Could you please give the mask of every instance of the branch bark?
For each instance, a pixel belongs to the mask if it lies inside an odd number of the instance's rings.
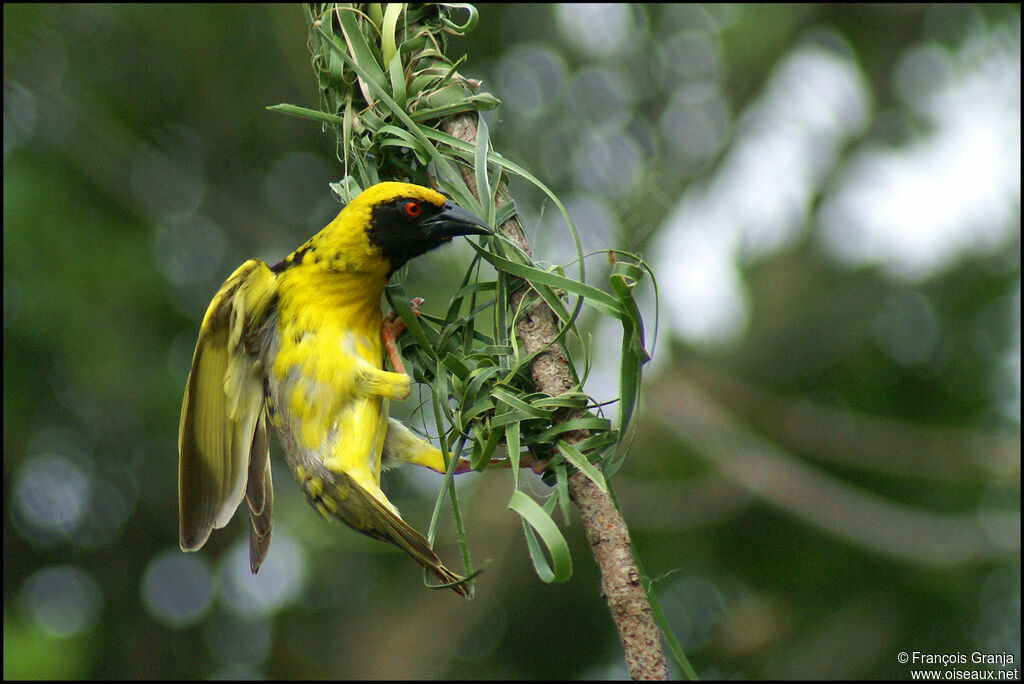
[[[568,478],[570,497],[579,511],[586,536],[602,575],[602,597],[606,600],[624,648],[627,668],[632,679],[668,680],[668,671],[658,630],[632,554],[629,533],[624,520],[611,498],[582,473],[576,471]],[[573,385],[569,362],[561,343],[551,344],[558,332],[557,317],[544,302],[538,299],[516,322],[517,332],[527,355],[542,349],[531,365],[531,376],[538,391],[557,397]],[[440,124],[443,131],[474,146],[477,139],[477,114],[452,115]],[[532,257],[532,251],[517,216],[513,216],[499,228],[514,243]],[[479,197],[473,170],[463,165],[460,169],[466,184]],[[514,312],[528,291],[522,288],[510,295],[510,304]],[[565,434],[562,438],[570,444],[578,442],[588,436],[584,430]],[[580,416],[579,411],[566,413],[558,418],[563,421]]]

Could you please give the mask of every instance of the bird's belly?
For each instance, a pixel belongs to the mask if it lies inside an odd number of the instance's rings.
[[[306,331],[299,334],[278,334],[267,350],[265,372],[267,400],[271,422],[277,430],[288,463],[294,470],[301,466],[309,472],[330,471],[344,473],[366,489],[379,490],[380,462],[387,419],[386,399],[368,393],[360,374],[360,367],[369,364],[379,369],[381,362],[381,347],[377,339],[345,330],[328,327],[317,331]]]

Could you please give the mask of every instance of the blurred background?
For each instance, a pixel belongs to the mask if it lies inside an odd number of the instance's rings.
[[[477,30],[451,44],[450,54],[469,56],[461,69],[504,102],[487,116],[497,150],[530,170],[566,201],[588,251],[614,246],[643,253],[659,278],[660,319],[633,451],[612,484],[667,616],[698,673],[705,678],[907,678],[898,652],[1010,654],[1020,664],[1020,15],[1017,5],[515,5],[481,5]],[[571,582],[548,586],[535,577],[517,516],[505,508],[512,489],[507,470],[465,475],[459,482],[473,560],[485,567],[472,602],[422,588],[420,570],[396,550],[320,519],[304,502],[282,462],[274,462],[278,511],[269,558],[256,579],[248,573],[245,522],[237,518],[196,554],[181,554],[177,545],[176,444],[181,397],[202,313],[219,284],[247,257],[277,262],[328,221],[339,208],[327,185],[341,176],[334,139],[310,122],[266,111],[273,103],[319,106],[301,11],[297,6],[4,5],[4,678],[624,678],[622,654],[578,520],[565,529],[575,560]],[[557,211],[525,185],[512,185],[538,258],[556,264],[571,258]],[[467,255],[453,247],[414,263],[405,287],[442,308]],[[385,489],[415,527],[426,528],[438,479],[409,469],[389,475]],[[613,394],[619,333],[597,326],[592,395]],[[457,563],[449,520],[436,543],[446,562]],[[648,335],[654,337],[653,289],[646,288]]]

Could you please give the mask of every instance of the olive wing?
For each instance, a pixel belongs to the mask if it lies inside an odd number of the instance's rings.
[[[252,518],[254,550],[260,546],[259,561],[265,553],[269,538],[272,495],[268,454],[263,415],[265,408],[258,353],[254,339],[267,317],[274,295],[275,277],[263,261],[251,260],[239,267],[219,290],[208,308],[201,327],[185,392],[179,425],[179,503],[180,543],[182,550],[195,551],[204,545],[212,529],[226,526],[245,495],[251,470],[252,480],[249,484],[250,514]]]

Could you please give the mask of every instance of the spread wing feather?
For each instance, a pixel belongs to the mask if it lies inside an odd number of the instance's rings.
[[[270,310],[275,291],[275,276],[261,260],[250,260],[237,269],[222,286],[208,308],[199,335],[182,407],[179,434],[179,503],[180,545],[183,550],[192,551],[202,548],[212,529],[226,526],[248,490],[254,549],[261,560],[269,541],[272,496],[264,414],[265,408],[257,341],[253,339]]]
[[[269,548],[273,509],[273,493],[266,425],[265,411],[259,418],[250,453],[248,479],[245,496],[250,518],[250,561],[251,571],[255,574],[264,559]]]

